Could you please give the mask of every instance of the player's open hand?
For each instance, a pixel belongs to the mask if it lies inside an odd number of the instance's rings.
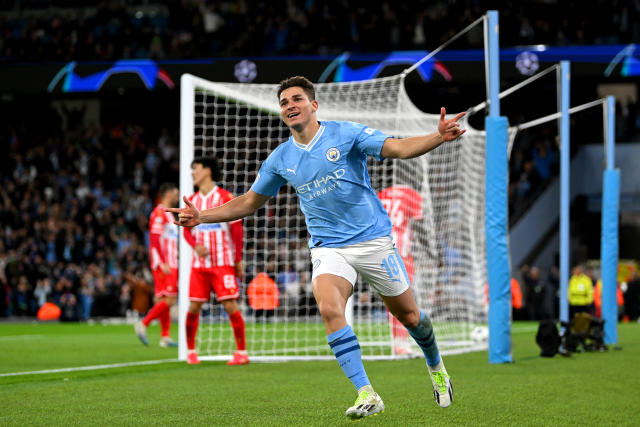
[[[178,221],[174,220],[175,224],[187,227],[193,227],[198,225],[201,223],[200,218],[200,211],[190,202],[186,196],[183,196],[183,199],[186,205],[184,208],[165,208],[165,211],[179,214],[178,215]]]
[[[444,141],[451,141],[456,139],[467,131],[465,129],[461,129],[458,120],[464,116],[467,112],[463,112],[456,115],[453,119],[447,120],[445,119],[446,111],[442,106],[440,120],[438,126],[438,132],[442,137]]]

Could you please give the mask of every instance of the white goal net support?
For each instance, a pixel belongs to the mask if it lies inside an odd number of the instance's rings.
[[[413,290],[419,306],[431,316],[441,352],[448,354],[486,348],[482,334],[471,334],[480,325],[486,325],[487,311],[484,209],[485,197],[485,135],[462,122],[468,133],[454,142],[446,143],[425,156],[409,160],[368,160],[371,183],[376,192],[394,185],[409,187],[416,192],[414,204],[420,207],[421,215],[415,214],[402,238],[411,240],[410,253],[414,260]],[[294,188],[287,186],[253,215],[244,219],[244,254],[245,277],[239,302],[246,322],[247,349],[252,360],[324,359],[334,358],[326,341],[326,334],[311,291],[311,267],[305,223]],[[194,156],[216,156],[222,168],[221,186],[238,196],[249,190],[263,161],[290,133],[280,119],[275,84],[242,84],[210,82],[190,75],[183,75],[181,89],[181,194],[193,194],[190,165]],[[405,137],[430,133],[436,131],[439,115],[423,113],[411,102],[406,92],[402,75],[359,82],[317,84],[318,120],[350,120],[378,129],[394,137]],[[394,350],[394,341],[384,304],[368,285],[359,280],[348,308],[348,319],[359,338],[364,359],[403,357]],[[236,349],[232,331],[222,307],[212,298],[211,303],[204,306],[197,338],[198,355],[203,359],[222,360],[230,357]],[[181,236],[180,249],[180,358],[186,358],[184,323],[187,308],[191,249]],[[270,309],[255,308],[248,296],[253,278],[264,272],[278,285],[277,307]],[[387,205],[406,206],[406,198]],[[414,345],[413,354],[420,354]]]

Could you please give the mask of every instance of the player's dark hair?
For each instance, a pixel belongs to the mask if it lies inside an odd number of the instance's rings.
[[[205,168],[209,168],[211,172],[211,177],[214,182],[220,181],[221,177],[221,172],[216,158],[212,156],[206,157],[197,157],[192,161],[191,166],[197,164],[201,164]]]
[[[164,196],[167,192],[178,188],[176,184],[168,182],[164,182],[166,183],[162,183],[159,187],[158,193],[160,198],[164,197]]]
[[[293,87],[301,87],[309,99],[311,101],[315,100],[315,90],[312,82],[305,77],[301,76],[294,76],[284,80],[280,82],[277,94],[278,100],[282,92],[287,89]]]

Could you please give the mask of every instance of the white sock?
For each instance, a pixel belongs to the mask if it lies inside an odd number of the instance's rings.
[[[370,393],[373,393],[374,391],[371,385],[367,385],[362,387],[358,390],[358,394],[359,394],[364,391],[366,391]]]

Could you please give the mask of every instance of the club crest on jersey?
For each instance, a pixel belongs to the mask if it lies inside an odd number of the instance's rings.
[[[335,162],[339,159],[341,154],[339,150],[338,149],[334,147],[335,148],[330,148],[326,153],[326,157],[329,161],[334,162]]]

